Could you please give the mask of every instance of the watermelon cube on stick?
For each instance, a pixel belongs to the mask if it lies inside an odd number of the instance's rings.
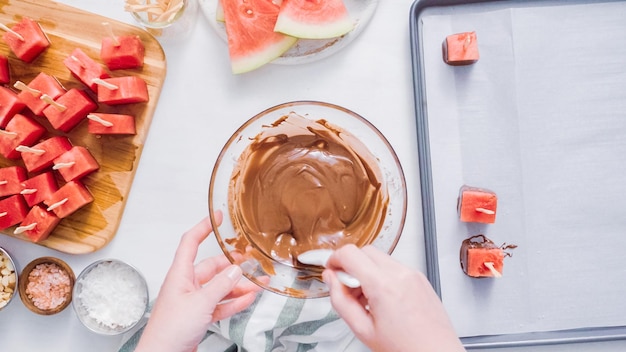
[[[31,147],[19,146],[15,149],[21,153],[22,159],[26,168],[29,172],[36,173],[41,171],[53,165],[53,161],[59,156],[72,148],[72,146],[68,138],[63,136],[53,136]]]
[[[18,113],[22,111],[25,107],[25,104],[21,101],[16,93],[12,90],[3,86],[0,86],[0,128],[5,128],[10,120]]]
[[[257,0],[253,1],[243,0],[221,0],[224,16],[232,73],[239,74],[251,71],[260,67],[279,57],[293,46],[299,39],[275,31],[274,29],[278,16],[280,6],[269,0]]]
[[[43,126],[34,120],[22,114],[16,114],[8,123],[5,130],[0,130],[0,154],[9,159],[20,159],[21,153],[15,149],[20,145],[27,146],[31,146],[45,134],[46,130]]]
[[[50,171],[35,175],[21,183],[23,188],[20,193],[23,197],[27,204],[31,207],[44,201],[45,200],[50,198],[52,194],[58,190],[58,185],[54,173]]]
[[[18,98],[36,115],[41,116],[44,109],[49,105],[49,101],[42,99],[42,96],[46,96],[53,100],[56,99],[65,93],[65,89],[56,78],[43,72],[41,72],[27,85],[20,81],[15,83],[14,87],[22,91],[18,94]]]
[[[19,226],[14,230],[14,234],[17,235],[23,234],[24,235],[33,242],[37,243],[47,239],[52,232],[60,222],[61,219],[51,212],[46,210],[44,206],[37,204],[30,209],[30,210]]]
[[[471,277],[502,277],[504,260],[506,254],[502,248],[495,245],[493,241],[481,234],[468,238],[462,242],[460,253],[460,262],[464,273]],[[517,246],[509,246],[505,248],[514,248]]]
[[[75,146],[55,159],[53,169],[58,171],[66,182],[77,180],[99,169],[99,164],[86,147],[79,146]]]
[[[43,114],[49,121],[53,128],[63,132],[68,132],[72,129],[90,113],[96,110],[98,106],[86,93],[81,90],[74,88],[72,88],[43,110]]]
[[[458,201],[458,211],[461,222],[494,223],[496,218],[497,202],[497,197],[495,192],[487,189],[465,185],[463,185],[460,189]]]
[[[0,197],[12,195],[19,194],[22,189],[21,183],[27,179],[27,172],[23,167],[19,166],[9,166],[7,167],[0,168]]]
[[[10,69],[9,64],[8,58],[4,55],[0,55],[0,84],[6,84],[10,83],[11,79]]]
[[[99,85],[98,92],[98,102],[111,105],[115,105],[146,102],[149,101],[149,96],[146,82],[141,78],[137,76],[123,76],[93,81]]]
[[[462,33],[457,33],[446,37],[442,45],[442,50],[444,62],[450,65],[454,66],[469,65],[479,61],[479,53],[476,32],[464,32]]]
[[[105,22],[104,25],[109,33],[109,37],[104,37],[101,42],[101,48],[100,55],[101,59],[110,70],[142,68],[144,62],[145,48],[139,36],[135,35],[116,36],[108,22]]]
[[[80,181],[70,181],[57,190],[50,198],[43,202],[48,206],[47,210],[54,212],[57,217],[61,218],[65,218],[89,203],[93,202],[94,198],[86,187]]]
[[[343,1],[344,0],[325,0],[321,1],[299,0],[283,0],[274,29],[276,31],[294,37],[306,39],[326,39],[339,37],[344,35],[353,30],[355,26],[355,21],[351,18]]]
[[[18,194],[0,200],[0,230],[3,230],[19,223],[23,221],[29,210],[27,205],[22,196]]]
[[[95,61],[79,48],[75,48],[68,57],[63,60],[64,65],[68,68],[71,73],[75,77],[94,92],[97,92],[98,85],[92,82],[95,79],[102,79],[111,77],[101,64]]]
[[[22,17],[22,19],[11,28],[4,25],[0,26],[6,31],[3,36],[4,40],[16,57],[27,63],[31,62],[36,58],[50,45],[50,41],[40,26],[39,23],[28,17]]]
[[[94,134],[125,134],[132,135],[136,134],[135,116],[120,114],[92,113],[87,116],[88,120],[88,132]]]

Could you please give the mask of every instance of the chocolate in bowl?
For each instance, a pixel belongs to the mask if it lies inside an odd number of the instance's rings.
[[[247,277],[265,289],[291,297],[310,298],[328,296],[328,288],[319,280],[322,268],[300,264],[296,259],[298,254],[310,249],[327,248],[334,249],[349,243],[359,246],[371,244],[386,252],[391,253],[400,237],[406,213],[406,189],[403,171],[393,148],[381,133],[363,117],[349,110],[332,104],[308,101],[286,103],[270,108],[251,118],[232,135],[220,153],[213,171],[209,188],[209,207],[216,237],[220,246],[230,261],[241,265]],[[223,223],[217,227],[213,213],[220,209],[224,215]]]

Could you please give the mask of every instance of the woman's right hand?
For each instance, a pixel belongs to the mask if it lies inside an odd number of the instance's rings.
[[[347,245],[335,251],[328,261],[327,268],[323,274],[324,281],[329,285],[331,302],[335,309],[361,341],[374,351],[412,351],[417,352],[444,351],[448,352],[465,351],[456,334],[440,300],[423,274],[411,269],[396,261],[387,254],[371,246],[367,246],[361,249],[353,245]],[[362,283],[360,288],[352,289],[341,284],[333,269],[345,271],[358,279]]]

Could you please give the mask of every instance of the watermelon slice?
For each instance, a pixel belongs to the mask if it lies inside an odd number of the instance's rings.
[[[31,207],[42,202],[46,199],[50,198],[51,195],[58,190],[58,185],[55,177],[53,171],[49,171],[37,175],[30,178],[21,183],[23,188],[20,193],[23,197],[27,204]]]
[[[20,225],[15,229],[14,234],[25,234],[32,242],[39,242],[47,239],[54,229],[59,223],[61,219],[51,212],[46,210],[46,208],[40,205],[35,205],[30,210]]]
[[[53,160],[62,154],[71,149],[72,146],[68,138],[63,136],[53,136],[29,148],[20,148],[24,146],[21,146],[16,149],[21,152],[22,159],[28,171],[34,173],[39,172],[53,165]]]
[[[136,134],[136,130],[135,117],[131,115],[119,114],[93,113],[87,116],[89,120],[88,123],[88,132],[94,134],[127,134],[132,135]]]
[[[42,111],[50,104],[41,98],[44,94],[53,99],[55,99],[62,95],[65,91],[64,87],[60,84],[56,78],[41,71],[25,88],[22,82],[16,82],[15,87],[21,90],[17,97],[35,114],[41,117]]]
[[[54,161],[53,169],[58,171],[66,182],[77,180],[99,169],[99,164],[89,151],[89,150],[81,146],[74,146],[73,148],[58,157]]]
[[[10,89],[2,86],[0,86],[0,127],[5,128],[10,120],[16,114],[20,112],[24,109],[25,105],[18,97],[18,95]]]
[[[503,249],[497,246],[489,239],[481,234],[468,238],[462,242],[460,254],[460,263],[463,270],[469,277],[498,277],[502,276],[505,253]]]
[[[21,155],[16,149],[19,145],[30,146],[38,140],[45,134],[46,130],[45,128],[34,120],[21,114],[16,114],[9,122],[4,132],[0,132],[0,154],[9,159],[19,159]]]
[[[30,63],[50,45],[50,42],[38,23],[30,18],[28,17],[23,17],[21,21],[17,23],[12,27],[12,31],[8,31],[4,33],[3,38],[13,53],[20,59],[25,62]]]
[[[47,210],[54,212],[55,215],[60,218],[65,218],[84,206],[92,202],[94,199],[90,192],[83,184],[78,181],[70,181],[57,190],[50,198],[43,202],[48,206]]]
[[[0,200],[0,230],[3,230],[9,227],[17,224],[23,221],[29,210],[22,196],[18,194]]]
[[[497,202],[497,196],[492,190],[464,185],[461,187],[458,202],[458,212],[461,221],[466,222],[489,223],[494,223],[496,218]]]
[[[27,175],[26,171],[23,167],[17,166],[7,166],[9,167],[0,168],[0,197],[11,195],[19,194],[22,189],[21,183],[27,179]]]
[[[98,63],[91,58],[79,48],[76,48],[68,57],[63,60],[64,65],[69,69],[73,76],[80,80],[84,84],[90,88],[93,92],[97,92],[98,85],[92,81],[95,79],[102,79],[110,77],[102,65]]]
[[[72,88],[58,98],[55,102],[60,105],[50,105],[43,110],[43,114],[54,128],[63,132],[68,132],[73,128],[89,114],[97,109],[98,105],[81,90],[74,88]]]
[[[350,16],[345,5],[342,0],[283,0],[274,30],[295,37],[309,39],[323,39],[339,37],[353,30],[355,26],[355,22]]]
[[[281,8],[271,0],[220,0],[224,13],[225,26],[228,40],[228,46],[232,72],[238,74],[251,71],[262,66],[280,56],[296,43],[297,38],[273,31]]]
[[[110,70],[127,69],[139,68],[142,67],[144,62],[145,48],[140,38],[136,35],[129,35],[127,36],[116,36],[115,39],[108,37],[103,38],[101,44],[101,49],[100,53],[101,59]]]
[[[149,95],[146,82],[141,78],[137,76],[125,76],[121,77],[115,77],[102,80],[104,84],[100,84],[98,91],[98,102],[114,105],[145,102],[149,101]]]
[[[9,64],[8,59],[5,55],[0,55],[0,84],[6,84],[10,83],[11,78]]]

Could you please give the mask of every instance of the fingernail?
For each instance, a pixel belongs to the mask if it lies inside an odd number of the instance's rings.
[[[227,273],[227,277],[232,280],[234,281],[239,280],[242,274],[242,271],[240,267],[236,265],[233,265],[228,269]]]

